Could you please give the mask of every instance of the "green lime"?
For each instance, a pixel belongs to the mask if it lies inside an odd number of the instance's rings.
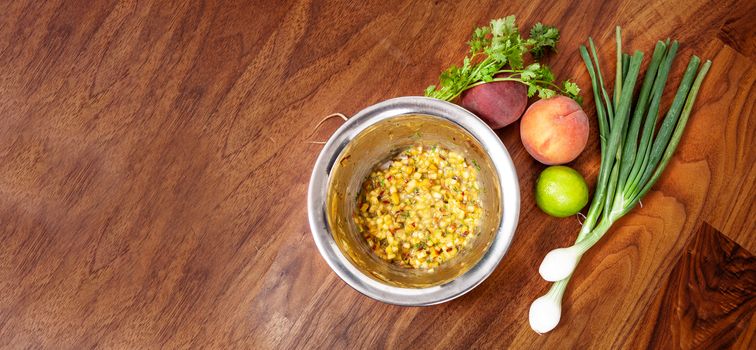
[[[546,213],[555,217],[567,217],[576,214],[587,204],[589,197],[588,187],[582,175],[575,170],[565,166],[550,166],[541,172],[537,180],[535,197],[538,207]]]

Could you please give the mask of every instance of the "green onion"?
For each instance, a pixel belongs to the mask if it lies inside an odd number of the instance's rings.
[[[572,274],[582,255],[604,236],[615,222],[631,211],[658,180],[672,157],[681,139],[702,83],[711,66],[711,61],[706,61],[699,70],[700,60],[697,56],[692,56],[675,95],[674,99],[657,131],[657,119],[660,112],[660,102],[679,44],[675,41],[657,42],[636,98],[634,94],[644,54],[637,51],[631,56],[622,52],[621,29],[616,27],[616,51],[615,87],[612,94],[607,93],[592,38],[588,40],[591,55],[585,46],[580,46],[580,52],[590,77],[596,106],[601,146],[601,161],[596,190],[585,220],[574,245],[553,250],[546,255],[539,269],[541,276],[548,281],[555,282],[547,293],[533,302],[529,315],[531,327],[539,333],[549,332],[560,322],[561,301]]]
[[[615,81],[614,102],[615,105],[618,105],[619,103],[623,81],[622,66],[622,59],[621,30],[618,25],[615,32],[616,36],[616,43],[617,47],[616,54],[617,64]]]

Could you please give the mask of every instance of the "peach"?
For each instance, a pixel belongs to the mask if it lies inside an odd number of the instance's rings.
[[[549,99],[537,101],[528,108],[522,118],[520,126],[520,132],[523,145],[533,158],[546,165],[554,165],[567,163],[575,159],[585,148],[589,132],[589,125],[587,116],[578,103],[567,97],[559,95]]]

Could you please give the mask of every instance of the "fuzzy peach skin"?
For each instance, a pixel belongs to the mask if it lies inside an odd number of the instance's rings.
[[[567,97],[559,95],[546,100],[540,100],[532,104],[526,111],[522,118],[520,126],[520,132],[523,145],[533,158],[546,165],[554,165],[567,163],[575,159],[585,148],[589,132],[589,125],[587,116],[578,103]]]

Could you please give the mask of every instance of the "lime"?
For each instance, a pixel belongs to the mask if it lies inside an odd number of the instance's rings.
[[[565,166],[550,166],[541,172],[537,180],[535,197],[538,207],[546,213],[555,217],[567,217],[578,213],[587,203],[589,198],[588,187],[582,175],[575,170]]]

